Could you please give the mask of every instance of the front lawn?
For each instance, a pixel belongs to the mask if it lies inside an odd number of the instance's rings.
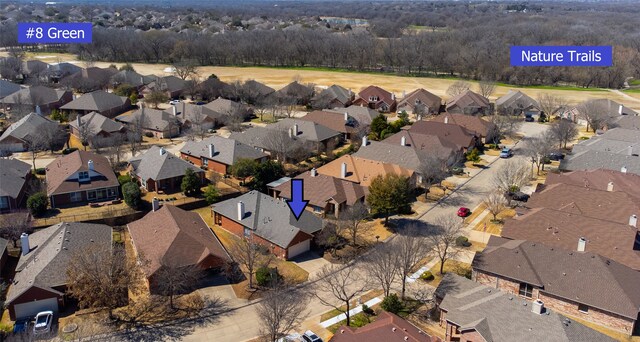
[[[446,260],[444,268],[443,273],[453,272],[454,273],[465,277],[470,278],[471,274],[471,265],[466,263],[460,262],[456,260]],[[440,261],[430,269],[430,270],[434,277],[434,280],[426,282],[435,287],[439,285],[442,280],[443,275],[439,273],[440,269]]]

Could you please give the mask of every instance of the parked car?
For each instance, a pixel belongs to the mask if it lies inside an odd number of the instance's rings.
[[[463,168],[461,167],[455,166],[450,168],[450,172],[454,175],[461,175],[465,173]]]
[[[34,335],[46,334],[50,332],[53,319],[53,311],[45,311],[37,314],[35,318],[35,322],[33,330]]]
[[[527,202],[530,197],[531,196],[527,194],[520,191],[516,191],[518,192],[507,192],[505,195],[506,198],[516,201]]]
[[[171,105],[175,105],[181,102],[180,101],[179,99],[174,99],[176,100],[170,100],[169,103]]]
[[[528,115],[526,115],[524,121],[527,122],[533,122],[535,121],[533,117],[534,116]]]
[[[563,160],[565,156],[564,155],[563,153],[559,152],[550,152],[547,157],[549,160],[558,161]]]
[[[303,341],[302,339],[302,335],[301,335],[298,333],[293,333],[283,337],[282,337],[276,340],[278,342],[299,342]]]
[[[502,158],[508,158],[512,156],[513,156],[513,151],[509,148],[505,147],[505,149],[504,147],[500,153],[499,157]]]
[[[460,207],[457,212],[457,216],[464,218],[465,217],[469,216],[471,212],[469,208],[464,207]]]
[[[324,341],[313,332],[309,330],[307,330],[302,336],[303,340],[306,342],[321,342]]]

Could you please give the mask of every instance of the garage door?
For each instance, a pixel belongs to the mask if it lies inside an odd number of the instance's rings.
[[[17,304],[14,307],[16,318],[21,318],[34,316],[40,312],[49,310],[54,312],[58,312],[58,302],[57,298],[50,298],[48,299],[40,300],[32,302],[27,303]]]
[[[310,248],[310,239],[304,241],[294,245],[288,248],[288,258],[292,258],[309,250]]]

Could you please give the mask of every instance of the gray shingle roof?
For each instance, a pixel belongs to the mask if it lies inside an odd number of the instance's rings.
[[[41,86],[34,86],[20,90],[4,98],[2,101],[7,104],[38,105],[43,105],[56,102],[60,100],[68,91]]]
[[[122,70],[112,76],[111,77],[111,82],[117,84],[128,84],[132,86],[139,87],[154,81],[154,78],[149,76],[144,76],[134,71],[126,70]]]
[[[241,113],[245,113],[249,112],[249,108],[246,106],[240,103],[226,99],[220,98],[212,101],[203,106],[214,112],[218,112],[221,116],[225,116],[231,113],[233,113],[237,111]]]
[[[601,135],[594,137],[596,139],[603,139],[619,141],[633,142],[640,143],[640,134],[638,134],[637,130],[620,128],[614,128],[606,131]]]
[[[340,133],[326,127],[310,121],[295,119],[285,119],[280,122],[262,127],[253,127],[243,132],[235,132],[230,135],[230,138],[235,139],[248,145],[264,149],[269,150],[269,143],[267,138],[276,130],[286,131],[287,132],[293,128],[297,123],[299,132],[295,139],[300,139],[313,142],[320,142],[339,135]]]
[[[227,165],[233,165],[237,160],[242,158],[251,159],[258,159],[266,157],[267,155],[248,145],[232,139],[223,138],[218,136],[213,136],[198,142],[192,141],[187,142],[180,151],[180,152],[197,157],[204,157],[221,163]],[[214,144],[214,156],[210,158],[209,149],[209,145]]]
[[[440,297],[445,296],[439,307],[446,310],[446,320],[460,327],[462,331],[475,330],[487,341],[516,341],[525,342],[552,341],[556,342],[585,341],[615,341],[607,336],[549,310],[540,315],[532,312],[532,305],[519,298],[448,272],[439,286],[437,291]]]
[[[11,302],[31,287],[38,287],[58,294],[58,291],[51,288],[66,284],[66,268],[73,255],[90,246],[99,246],[110,247],[112,243],[112,230],[109,226],[100,224],[78,223],[79,222],[67,223],[63,222],[38,231],[29,236],[29,243],[32,251],[26,255],[20,257],[16,268],[17,272],[7,294],[7,303]]]
[[[128,98],[120,96],[101,90],[97,90],[90,93],[85,94],[66,104],[60,107],[60,109],[67,110],[97,111],[102,112],[123,106],[128,100]]]
[[[640,154],[640,142],[633,142],[617,140],[613,140],[596,138],[591,139],[582,141],[574,146],[571,152],[575,154],[588,150],[607,152],[619,154],[628,154],[630,145],[632,154]]]
[[[640,292],[637,287],[640,283],[640,272],[594,253],[571,251],[547,246],[539,243],[522,240],[513,240],[492,236],[483,252],[476,254],[473,263],[473,268],[537,286],[542,292],[574,302],[580,303],[635,320],[640,310]]]
[[[626,129],[639,130],[640,130],[640,116],[638,115],[622,115],[613,120],[614,121],[608,125],[611,127],[618,127]]]
[[[31,171],[31,165],[17,159],[12,159],[0,158],[0,196],[8,196],[12,198],[17,198],[25,184],[26,180],[26,175]]]
[[[580,170],[605,169],[619,171],[626,167],[626,172],[640,175],[640,157],[636,156],[632,156],[615,153],[600,151],[587,150],[566,157],[560,164],[560,169],[569,171]]]
[[[364,159],[373,160],[398,165],[404,168],[414,170],[418,170],[422,161],[428,159],[428,152],[416,149],[410,146],[402,146],[399,144],[394,144],[382,142],[370,141],[367,146],[363,146],[352,156]]]
[[[198,168],[167,151],[161,154],[161,148],[157,146],[153,146],[142,154],[129,160],[135,174],[141,178],[146,180],[150,179],[157,180],[167,179],[182,176],[184,175],[186,169],[190,169],[197,173],[205,172],[202,169]]]
[[[501,108],[516,108],[527,109],[534,108],[540,110],[538,102],[532,98],[518,90],[509,90],[507,93],[496,100],[496,107]]]
[[[22,88],[17,84],[4,80],[0,80],[0,98],[2,98],[21,90]]]
[[[103,131],[109,133],[119,132],[125,126],[96,112],[92,112],[80,117],[81,125],[88,125],[88,130],[91,135],[95,135]],[[72,120],[69,124],[74,128],[78,129],[77,120]]]
[[[123,122],[129,124],[133,123],[140,116],[144,115],[143,128],[159,131],[167,130],[172,123],[176,127],[180,124],[179,119],[171,113],[161,110],[141,107],[142,108],[129,115],[121,115],[116,117],[116,121]]]
[[[167,76],[163,77],[159,77],[154,80],[146,86],[151,89],[156,89],[162,91],[169,91],[171,92],[180,91],[185,88],[186,81],[174,76]]]
[[[232,199],[217,203],[213,206],[213,210],[222,215],[251,229],[257,235],[283,248],[287,248],[298,233],[302,231],[308,234],[312,234],[322,229],[322,219],[314,215],[308,211],[303,211],[300,220],[296,220],[285,202],[274,198],[256,191],[251,191],[243,195]],[[237,211],[237,206],[240,201],[244,202],[245,214],[242,220],[238,220]]]
[[[373,119],[381,113],[375,110],[368,107],[362,106],[351,105],[351,106],[344,108],[336,108],[327,111],[332,111],[337,112],[342,114],[346,113],[350,116],[354,118],[360,123],[366,125],[370,125]]]
[[[345,88],[338,85],[332,85],[322,91],[313,98],[318,99],[327,98],[330,100],[334,100],[334,99],[343,104],[348,104],[351,100],[352,92]]]
[[[0,137],[0,143],[6,138],[10,136],[20,140],[23,140],[29,136],[35,136],[39,134],[45,127],[52,126],[57,126],[58,124],[42,116],[35,113],[30,113],[21,119],[10,126]]]

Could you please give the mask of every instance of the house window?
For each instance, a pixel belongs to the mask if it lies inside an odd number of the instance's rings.
[[[79,172],[79,179],[80,181],[85,180],[89,180],[89,173],[86,171],[83,171]]]
[[[587,305],[583,304],[578,304],[578,311],[582,313],[588,313],[589,307]]]
[[[94,191],[88,191],[87,194],[87,199],[90,200],[94,200],[96,197],[96,192]]]
[[[519,290],[519,295],[522,296],[529,298],[532,298],[533,286],[529,284],[525,283],[520,283]]]
[[[369,96],[369,101],[374,102],[379,100],[379,97],[377,96]]]
[[[9,208],[9,203],[8,198],[7,196],[4,196],[0,197],[0,209],[5,209]]]
[[[108,197],[113,197],[117,196],[117,192],[115,188],[110,188],[106,191],[108,191]]]
[[[204,157],[201,158],[202,162],[203,167],[204,166],[208,166],[208,159]]]
[[[321,212],[322,214],[322,210],[323,208],[318,206],[314,206],[313,209],[314,213],[320,214]]]
[[[251,231],[250,229],[245,227],[244,230],[244,237],[246,238],[250,238],[251,236]]]
[[[70,201],[73,202],[77,202],[82,201],[82,193],[80,192],[72,192],[74,193],[70,193]]]

